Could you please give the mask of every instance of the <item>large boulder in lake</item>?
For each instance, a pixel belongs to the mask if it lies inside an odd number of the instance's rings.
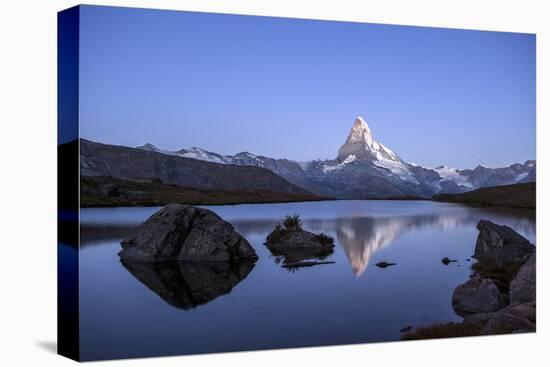
[[[531,254],[535,251],[535,247],[525,238],[506,225],[501,226],[486,220],[481,220],[477,226],[479,233],[476,244],[474,257],[478,260],[480,266],[486,268],[498,269],[509,274],[515,274]]]
[[[491,313],[500,310],[506,306],[506,302],[505,298],[501,293],[493,280],[476,276],[456,288],[452,297],[452,305],[455,312],[460,316],[465,316],[470,314],[483,313]]]
[[[159,262],[176,260],[181,261],[226,261],[247,260],[256,261],[258,257],[249,242],[235,231],[231,224],[223,220],[210,210],[187,205],[175,204],[169,204],[154,214],[137,228],[132,235],[121,242],[122,250],[118,255],[123,259],[129,261],[152,262]]]
[[[536,297],[536,253],[534,252],[529,257],[525,263],[522,266],[510,284],[510,302],[512,305],[535,301]]]

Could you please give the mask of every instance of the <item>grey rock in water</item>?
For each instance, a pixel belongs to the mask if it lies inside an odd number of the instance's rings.
[[[475,314],[469,314],[464,316],[463,323],[466,324],[475,324],[483,326],[496,314],[494,313],[477,313]]]
[[[506,306],[506,300],[497,287],[493,280],[486,278],[475,277],[455,288],[452,298],[452,303],[454,311],[460,316],[464,316],[477,313],[488,313],[498,311]]]
[[[480,333],[483,335],[488,335],[514,333],[532,332],[536,331],[536,306],[535,302],[531,302],[518,305],[510,306],[502,310],[491,315]]]
[[[334,241],[331,237],[320,234],[315,234],[299,228],[290,230],[286,229],[274,230],[271,234],[267,236],[265,244],[272,254],[277,258],[276,262],[283,260],[283,267],[287,266],[291,267],[298,263],[304,262],[304,260],[315,259],[325,259],[333,253]]]
[[[332,250],[335,245],[331,242],[322,241],[317,234],[302,230],[298,230],[294,231],[286,231],[284,235],[276,239],[269,235],[266,241],[266,245],[270,250],[281,251],[288,251],[304,249],[319,250]]]
[[[448,265],[452,262],[457,262],[457,260],[451,259],[447,257],[444,257],[441,261],[444,265]]]
[[[534,301],[524,303],[515,305],[511,305],[504,309],[503,312],[522,318],[529,320],[531,322],[536,324],[536,302]]]
[[[536,306],[535,301],[516,305],[511,305],[499,311],[491,313],[480,313],[465,316],[463,323],[477,325],[480,329],[480,334],[485,335],[510,333],[525,332],[533,332],[536,328]]]
[[[476,258],[481,266],[499,269],[511,274],[515,274],[531,254],[535,251],[535,247],[525,238],[506,225],[501,226],[486,220],[481,220],[477,226],[479,233],[476,244],[474,257]]]
[[[522,266],[510,284],[510,302],[512,305],[534,301],[536,298],[536,253],[534,252],[529,257],[525,263]]]
[[[210,210],[187,205],[175,204],[169,204],[154,214],[137,228],[132,235],[121,242],[123,250],[118,254],[123,260],[146,262],[159,262],[175,260],[182,261],[224,261],[247,260],[256,261],[258,256],[247,240],[234,230],[231,224],[223,220]]]

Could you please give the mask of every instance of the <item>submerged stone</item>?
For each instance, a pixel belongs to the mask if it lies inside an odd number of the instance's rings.
[[[376,264],[375,264],[377,267],[385,269],[386,268],[390,266],[394,266],[398,264],[390,262],[383,261]]]

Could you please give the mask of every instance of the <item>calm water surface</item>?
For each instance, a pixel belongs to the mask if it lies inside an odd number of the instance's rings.
[[[473,253],[477,235],[476,224],[481,218],[510,226],[535,243],[535,220],[533,212],[517,210],[495,210],[465,207],[460,205],[425,201],[326,201],[305,203],[220,206],[209,208],[231,223],[254,247],[260,258],[255,266],[227,267],[216,265],[194,266],[190,265],[124,266],[117,256],[122,238],[136,225],[147,218],[159,208],[105,208],[81,209],[82,229],[80,267],[81,355],[84,360],[309,346],[400,340],[400,328],[439,322],[460,320],[451,308],[451,296],[455,287],[469,277],[471,262],[466,261]],[[305,230],[327,233],[335,238],[335,251],[327,260],[335,263],[290,271],[282,266],[263,244],[266,236],[285,214],[300,213]],[[385,269],[374,266],[380,260],[399,264]],[[446,266],[441,263],[443,256],[459,261]]]

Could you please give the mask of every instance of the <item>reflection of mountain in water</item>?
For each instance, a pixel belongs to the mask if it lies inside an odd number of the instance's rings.
[[[247,277],[255,265],[247,260],[235,263],[219,262],[178,262],[150,263],[130,262],[121,260],[122,264],[130,273],[151,290],[156,293],[169,304],[177,308],[187,310],[207,303],[220,296],[231,292],[234,287]]]
[[[375,252],[393,242],[406,225],[404,221],[397,220],[396,218],[357,218],[346,221],[338,226],[336,230],[337,238],[344,249],[352,268],[353,273],[359,277],[366,269],[370,260]]]
[[[455,212],[441,213],[430,215],[424,215],[393,217],[370,217],[350,218],[331,221],[311,222],[312,226],[336,233],[338,241],[342,246],[349,260],[354,274],[359,277],[366,270],[373,255],[379,250],[393,243],[397,237],[404,233],[416,230],[432,228],[443,230],[447,230],[464,226],[470,226],[475,227],[480,218],[487,218],[499,222],[504,219],[501,213],[489,210],[475,209],[470,211],[459,214]],[[507,213],[505,223],[515,229],[528,235],[534,234],[535,230],[534,218],[521,215],[514,217]]]
[[[369,218],[356,218],[347,220],[337,224],[336,230],[337,238],[344,249],[352,268],[353,273],[359,278],[368,266],[371,259],[376,252],[394,242],[396,238],[405,232],[425,228],[433,228],[433,227],[445,229],[454,228],[464,223],[460,217],[452,216],[430,215],[427,216],[422,216],[385,217]]]

